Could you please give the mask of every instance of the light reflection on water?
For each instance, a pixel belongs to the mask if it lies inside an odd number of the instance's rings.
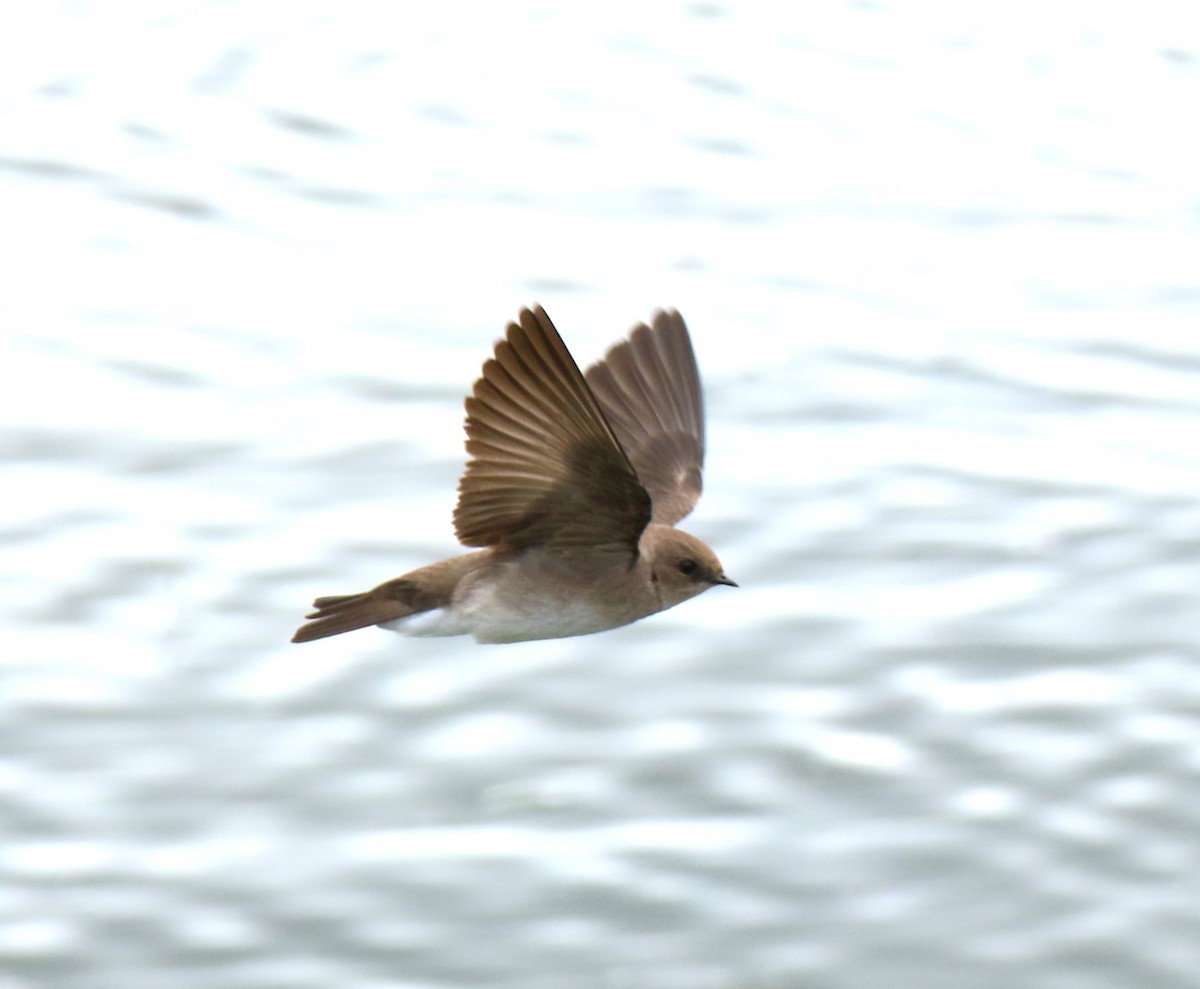
[[[764,12],[703,7],[599,29],[582,15],[522,13],[512,50],[482,37],[508,28],[428,17],[393,45],[378,28],[383,8],[329,14],[252,37],[240,11],[213,6],[142,23],[121,43],[109,14],[44,14],[50,34],[93,34],[110,59],[9,60],[24,95],[5,162],[18,241],[4,307],[0,563],[7,614],[0,668],[0,970],[7,986],[346,986],[1191,986],[1200,964],[1195,932],[1200,690],[1196,685],[1199,368],[1194,178],[1162,122],[1195,83],[1177,25],[1140,9],[1136,26],[1090,10],[1029,35],[922,14],[849,7],[785,30]],[[543,301],[584,364],[658,304],[676,304],[689,319],[709,393],[707,494],[688,527],[715,546],[741,586],[604,636],[493,648],[365,633],[301,648],[286,641],[313,595],[363,587],[454,550],[449,514],[461,462],[461,398],[516,305]],[[1102,54],[1153,113],[1113,99]],[[553,51],[554,74],[513,51]]]

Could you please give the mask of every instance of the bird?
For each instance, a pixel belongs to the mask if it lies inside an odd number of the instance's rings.
[[[701,495],[705,432],[702,389],[690,337],[681,315],[673,309],[656,309],[649,323],[640,323],[583,374],[544,310],[535,304],[509,323],[465,402],[467,465],[461,479],[453,518],[457,539],[471,551],[421,567],[363,593],[320,597],[291,641],[305,642],[372,626],[419,636],[471,635],[479,643],[505,643],[585,635],[623,626],[686,601],[719,584],[737,588],[708,544],[674,526],[691,512]]]

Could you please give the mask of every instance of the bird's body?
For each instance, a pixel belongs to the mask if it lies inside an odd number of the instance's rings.
[[[731,585],[713,551],[697,538],[673,527],[699,497],[703,450],[703,416],[699,381],[686,328],[677,313],[657,312],[652,329],[643,325],[583,377],[542,309],[522,310],[467,400],[468,465],[454,518],[461,542],[485,548],[427,565],[361,594],[318,598],[309,622],[298,629],[292,641],[306,641],[373,625],[422,637],[470,634],[479,642],[498,643],[582,635],[617,627],[678,604],[716,584]]]

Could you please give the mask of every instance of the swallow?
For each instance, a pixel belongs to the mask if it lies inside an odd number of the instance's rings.
[[[421,636],[471,635],[480,643],[503,643],[584,635],[622,626],[682,603],[717,585],[736,587],[709,545],[674,526],[691,512],[701,495],[705,434],[702,388],[688,330],[678,311],[661,309],[582,374],[545,311],[535,305],[510,323],[465,402],[467,466],[459,484],[454,523],[458,540],[472,551],[424,566],[358,594],[319,597],[291,641],[305,642],[370,626]]]

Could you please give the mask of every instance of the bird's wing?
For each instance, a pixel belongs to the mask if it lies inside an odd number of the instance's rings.
[[[605,358],[588,369],[585,378],[652,501],[653,522],[673,525],[692,511],[700,496],[705,445],[703,396],[695,358],[685,323],[677,310],[659,310],[654,314],[650,325],[636,325],[628,338],[610,349]]]
[[[580,371],[543,309],[521,310],[518,323],[511,323],[466,401],[466,446],[470,459],[459,485],[459,498],[454,517],[457,536],[464,545],[494,547],[516,551],[538,545],[557,550],[606,550],[636,553],[638,540],[651,517],[651,502]]]

